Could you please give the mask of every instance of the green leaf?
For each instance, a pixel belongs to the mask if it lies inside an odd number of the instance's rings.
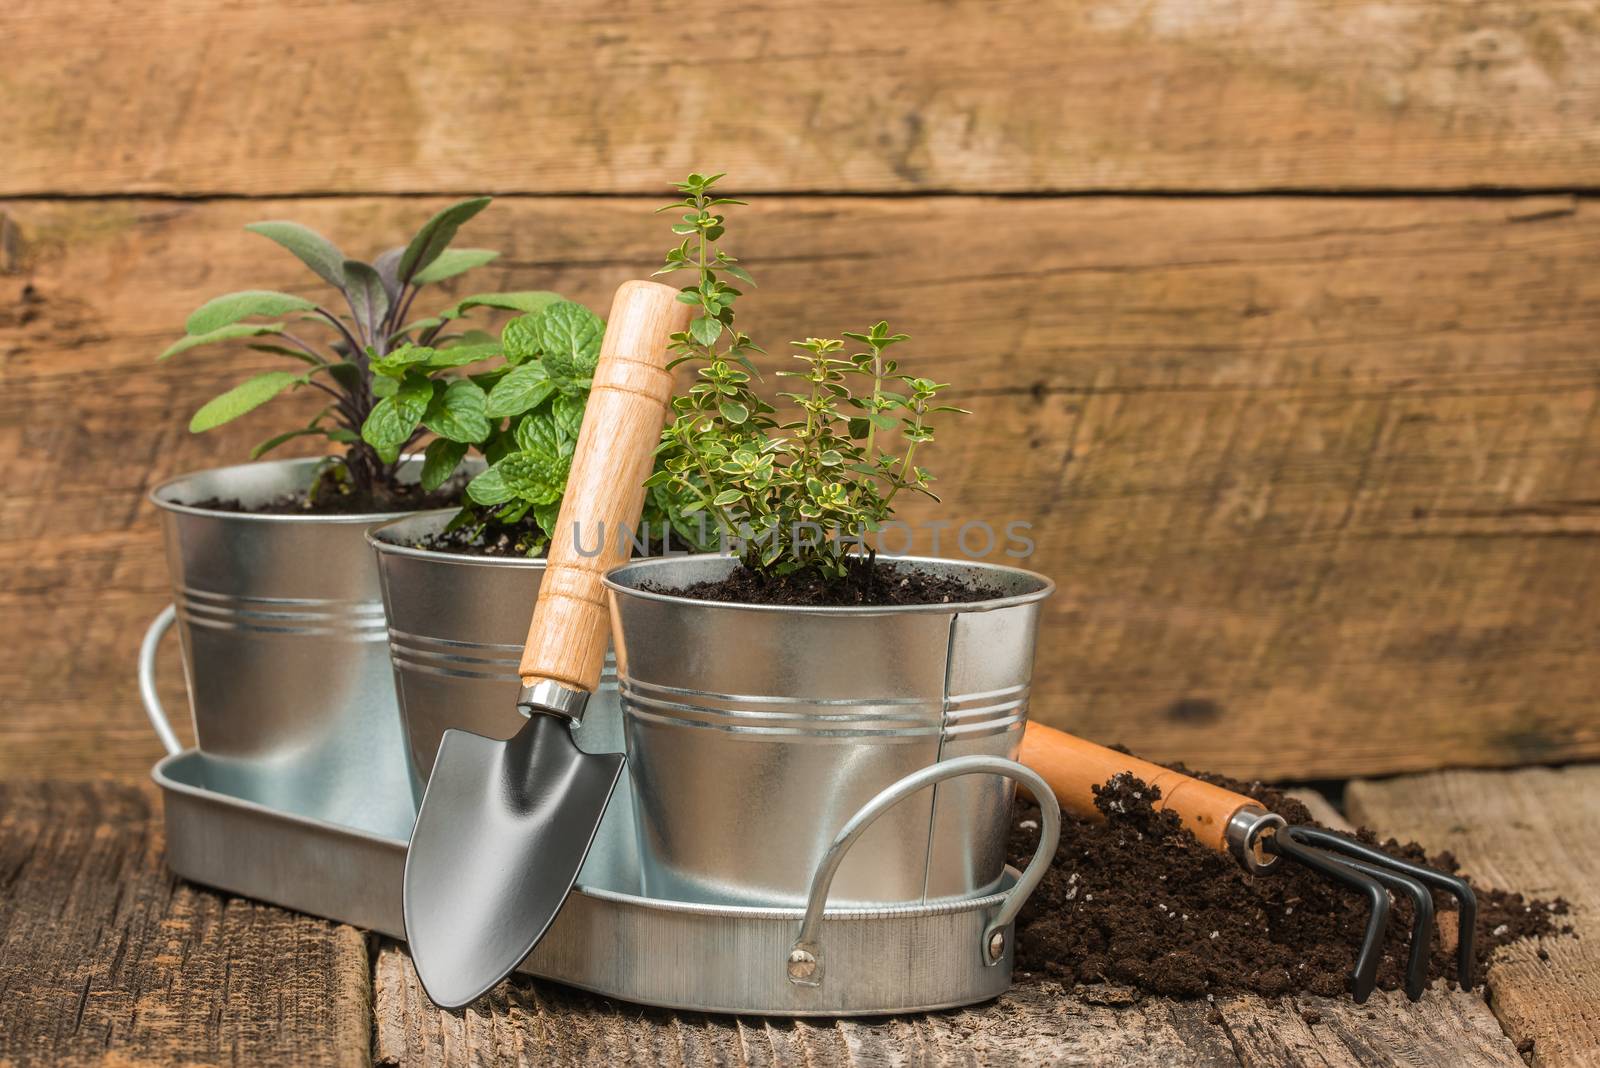
[[[246,225],[246,229],[266,237],[288,250],[325,280],[343,290],[345,283],[343,268],[345,258],[338,248],[319,234],[297,223],[286,221],[267,221]]]
[[[386,292],[392,304],[399,299],[402,287],[398,277],[398,264],[405,250],[403,246],[387,249],[373,261],[373,266],[382,280]]]
[[[340,362],[329,365],[328,372],[341,388],[352,394],[358,394],[361,390],[364,379],[361,369],[353,363],[347,362]]]
[[[438,354],[431,347],[414,345],[407,343],[380,357],[371,360],[369,366],[375,374],[397,378],[403,376],[408,369],[429,363]]]
[[[376,269],[363,262],[348,258],[343,265],[346,281],[346,292],[353,314],[369,339],[377,337],[379,328],[389,308],[389,297],[383,281]]]
[[[419,481],[424,489],[429,491],[436,490],[448,480],[468,451],[468,445],[464,442],[453,441],[445,438],[437,438],[429,444],[425,451],[423,466]]]
[[[202,334],[192,334],[171,345],[158,356],[157,360],[164,360],[174,355],[205,344],[240,338],[282,333],[284,326],[280,323],[259,323],[255,324],[235,323],[222,326]]]
[[[482,293],[467,297],[442,313],[441,317],[447,319],[458,318],[471,308],[482,307],[517,311],[533,314],[540,312],[563,299],[559,294],[546,291],[517,291],[501,293]]]
[[[486,264],[497,258],[500,254],[496,251],[484,249],[446,249],[426,268],[417,272],[412,279],[413,283],[420,285],[433,284]]]
[[[692,337],[703,346],[713,345],[719,338],[723,330],[723,325],[719,320],[701,315],[690,322],[689,331]]]
[[[477,385],[468,380],[458,379],[436,394],[429,403],[422,419],[423,425],[445,438],[461,443],[480,443],[488,437],[492,428],[485,414],[485,395]]]
[[[744,495],[742,491],[737,489],[727,489],[717,494],[713,499],[712,503],[717,506],[726,506],[738,502]]]
[[[268,344],[253,344],[248,346],[251,350],[264,352],[288,357],[318,368],[324,366],[322,362],[304,351],[283,346]]]
[[[381,452],[387,450],[392,452],[403,446],[417,428],[432,399],[433,383],[425,377],[411,375],[402,381],[394,394],[379,401],[368,416],[361,429],[362,439]]]
[[[184,327],[189,335],[202,335],[252,316],[275,316],[295,311],[312,310],[316,303],[294,295],[270,290],[245,290],[217,297],[207,302],[189,316]]]
[[[749,416],[749,412],[745,405],[732,401],[719,404],[719,412],[727,422],[737,425],[745,423]]]
[[[532,510],[537,523],[548,534],[554,535],[559,519],[560,501],[547,504],[534,506]],[[542,542],[538,548],[543,547]]]
[[[559,458],[563,453],[561,432],[557,426],[553,414],[539,413],[528,417],[520,421],[516,429],[515,438],[519,449],[525,452],[534,452],[553,460]]]
[[[250,378],[208,402],[197,411],[191,420],[189,428],[191,432],[200,433],[224,424],[269,401],[285,390],[304,381],[301,376],[285,371],[272,371]]]
[[[564,491],[569,464],[563,459],[553,459],[536,452],[520,451],[506,456],[473,479],[468,486],[468,496],[481,505],[493,505],[516,499],[540,506],[558,501]]]
[[[325,435],[325,431],[318,427],[307,427],[286,432],[270,438],[256,445],[250,452],[250,459],[255,460],[276,448],[298,437],[314,435]]]
[[[536,362],[516,366],[491,389],[487,399],[486,414],[491,419],[518,415],[542,403],[556,391],[556,385],[551,382],[543,365]]]
[[[436,370],[462,366],[499,355],[502,347],[499,341],[492,340],[473,344],[461,344],[435,351],[427,365],[429,369]]]
[[[587,403],[587,397],[576,397],[564,394],[557,396],[553,404],[553,416],[557,429],[561,432],[564,452],[570,455],[574,450],[579,437]]]
[[[576,379],[589,377],[597,364],[601,340],[604,332],[604,322],[586,307],[570,301],[563,301],[552,305],[537,316],[532,327],[544,362],[553,377]]]
[[[399,262],[397,275],[402,284],[412,282],[418,274],[437,260],[453,240],[459,227],[483,210],[491,201],[491,197],[477,197],[458,202],[443,209],[426,222],[407,246]]]
[[[522,363],[535,358],[539,355],[539,343],[534,327],[536,315],[523,315],[509,321],[502,330],[502,340],[507,360],[513,363]]]

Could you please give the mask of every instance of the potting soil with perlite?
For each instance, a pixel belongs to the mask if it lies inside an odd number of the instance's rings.
[[[1107,818],[1101,823],[1064,814],[1060,843],[1051,868],[1017,920],[1016,983],[1052,979],[1122,998],[1151,994],[1185,998],[1232,993],[1341,995],[1368,916],[1365,900],[1296,864],[1256,876],[1249,875],[1232,859],[1201,845],[1175,815],[1152,808],[1159,791],[1129,776],[1097,788],[1097,806]],[[1478,901],[1476,979],[1480,983],[1497,948],[1520,939],[1572,934],[1565,902],[1527,899],[1520,894],[1474,886]],[[1401,989],[1411,920],[1409,902],[1396,901],[1378,979],[1381,989]],[[1249,796],[1293,823],[1314,823],[1304,805],[1275,789],[1207,774],[1187,773]],[[1038,809],[1024,799],[1016,806],[1008,851],[1010,864],[1024,867],[1039,841]],[[1456,979],[1450,901],[1437,898],[1440,920],[1430,963],[1430,978]],[[1395,856],[1452,872],[1459,869],[1453,855],[1391,840],[1381,846]],[[1376,845],[1378,836],[1363,828],[1358,836]]]

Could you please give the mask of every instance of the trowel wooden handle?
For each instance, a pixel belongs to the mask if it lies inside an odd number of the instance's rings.
[[[643,507],[644,490],[673,390],[673,379],[666,368],[670,335],[686,329],[692,310],[670,285],[631,280],[620,287],[614,299],[574,457],[520,667],[523,681],[548,679],[591,692],[597,688],[609,636],[608,611],[600,576],[625,560]]]
[[[1040,775],[1052,789],[1063,808],[1083,818],[1102,818],[1095,806],[1092,788],[1125,771],[1160,789],[1161,796],[1152,807],[1175,813],[1204,845],[1228,853],[1225,831],[1231,818],[1243,807],[1257,804],[1252,799],[1161,766],[1124,754],[1032,721],[1026,725],[1019,761]]]

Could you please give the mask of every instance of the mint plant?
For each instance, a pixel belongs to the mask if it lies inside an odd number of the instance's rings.
[[[714,186],[721,176],[692,175],[676,186],[685,196],[662,210],[684,212],[673,231],[682,237],[657,274],[692,271],[696,277],[678,297],[698,310],[686,331],[673,337],[674,364],[695,363],[697,381],[673,403],[676,414],[658,451],[658,469],[646,485],[670,488],[682,497],[684,510],[709,515],[722,535],[738,546],[743,566],[771,577],[813,571],[830,580],[846,578],[854,566],[871,566],[876,556],[865,540],[893,516],[897,496],[908,491],[938,500],[929,487],[934,476],[914,462],[920,450],[934,440],[931,416],[966,410],[935,402],[947,385],[901,372],[885,351],[908,339],[881,322],[840,339],[809,338],[794,344],[803,369],[778,373],[797,387],[777,394],[796,410],[786,422],[754,389],[751,354],[762,351],[734,326],[734,305],[742,293],[729,279],[754,286],[753,278],[718,245],[725,232],[725,217],[716,209],[744,203],[715,195]],[[846,353],[846,340],[856,342],[856,351]]]
[[[543,552],[554,532],[598,360],[605,323],[585,306],[557,300],[540,311],[514,318],[505,325],[497,350],[502,362],[462,378],[453,373],[473,347],[438,350],[419,345],[404,345],[371,364],[381,399],[362,428],[363,438],[380,449],[410,438],[421,428],[437,435],[425,450],[420,482],[429,491],[445,483],[473,450],[489,465],[466,485],[462,509],[445,530],[462,533],[463,542],[476,542],[489,530],[507,537],[514,550],[533,557]],[[694,545],[695,528],[684,520],[668,488],[653,488],[647,498],[644,539],[666,538],[669,529],[678,533],[680,543]]]
[[[420,483],[430,491],[446,483],[472,449],[481,454],[489,465],[467,484],[465,506],[450,528],[515,527],[531,514],[533,528],[519,534],[519,548],[531,555],[541,551],[554,527],[599,353],[604,324],[598,316],[579,304],[557,299],[538,311],[508,321],[493,352],[503,358],[498,366],[461,377],[452,371],[479,358],[475,344],[443,349],[407,343],[371,363],[380,400],[362,427],[363,439],[378,450],[390,450],[425,430],[437,435],[425,450]]]
[[[479,307],[537,313],[558,303],[559,296],[544,292],[479,293],[430,315],[410,320],[414,300],[423,289],[493,261],[499,253],[484,249],[450,249],[460,227],[486,207],[492,198],[480,197],[457,202],[432,216],[406,245],[387,250],[368,263],[349,258],[321,235],[297,223],[271,220],[246,227],[284,247],[341,295],[343,310],[293,293],[250,289],[217,297],[196,310],[185,323],[186,335],[158,356],[162,360],[202,345],[249,339],[249,348],[286,357],[306,366],[301,370],[273,370],[251,377],[203,405],[193,416],[189,429],[197,434],[221,426],[288,392],[309,389],[325,394],[328,402],[308,423],[273,435],[251,450],[253,460],[289,441],[306,436],[322,437],[343,452],[331,457],[310,490],[313,498],[332,491],[380,508],[404,493],[397,478],[400,454],[427,430],[470,438],[486,417],[469,390],[421,372],[461,366],[498,353],[500,345],[490,334],[463,328],[463,317]],[[432,458],[436,469],[444,464],[448,450],[441,447]],[[402,371],[415,367],[420,375],[409,377]]]

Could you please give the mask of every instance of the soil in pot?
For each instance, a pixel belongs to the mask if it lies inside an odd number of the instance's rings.
[[[711,602],[814,607],[882,607],[975,602],[1002,596],[999,591],[979,584],[968,584],[950,576],[929,573],[911,566],[873,559],[853,564],[844,578],[829,577],[811,569],[773,577],[739,566],[724,578],[667,589],[645,583],[643,589]]]
[[[469,526],[428,535],[412,542],[409,547],[463,555],[520,558],[527,555],[520,546],[536,542],[545,535],[531,514],[512,524],[494,524],[480,528]]]
[[[1064,813],[1060,844],[1053,865],[1017,920],[1017,980],[1048,978],[1086,986],[1184,998],[1237,993],[1342,995],[1367,915],[1363,899],[1298,865],[1279,862],[1283,870],[1253,878],[1233,860],[1202,846],[1174,815],[1150,807],[1160,792],[1130,776],[1119,776],[1096,791],[1105,822],[1085,821]],[[1544,901],[1475,886],[1478,902],[1476,980],[1481,983],[1494,950],[1515,940],[1572,931],[1561,919],[1568,909],[1564,900]],[[1402,988],[1410,917],[1409,902],[1395,906],[1378,980],[1382,989]],[[1314,823],[1302,804],[1274,789],[1206,773],[1189,773],[1252,797],[1293,823]],[[1038,809],[1029,801],[1018,801],[1009,846],[1010,864],[1024,866],[1038,843]],[[1431,854],[1421,845],[1390,840],[1380,846],[1392,855],[1454,872],[1458,866],[1450,853]],[[1435,937],[1430,976],[1455,980],[1454,940]],[[1447,897],[1437,896],[1441,930],[1454,922]],[[1361,828],[1360,838],[1378,845],[1376,834]]]
[[[546,536],[531,514],[512,524],[490,524],[480,528],[468,526],[421,537],[410,543],[410,547],[425,550],[484,557],[526,558],[528,554],[521,547],[534,543]],[[649,537],[647,552],[642,554],[635,550],[634,556],[663,555],[659,532],[653,532]],[[693,552],[692,548],[671,532],[666,548],[674,554]],[[547,554],[541,550],[536,557],[541,558]]]
[[[400,513],[449,507],[459,502],[464,481],[453,480],[435,490],[427,491],[417,484],[407,483],[366,494],[343,492],[332,486],[319,491],[314,499],[305,490],[284,494],[264,502],[248,504],[236,498],[214,498],[185,503],[191,507],[229,513],[265,515],[315,515],[326,516]]]

